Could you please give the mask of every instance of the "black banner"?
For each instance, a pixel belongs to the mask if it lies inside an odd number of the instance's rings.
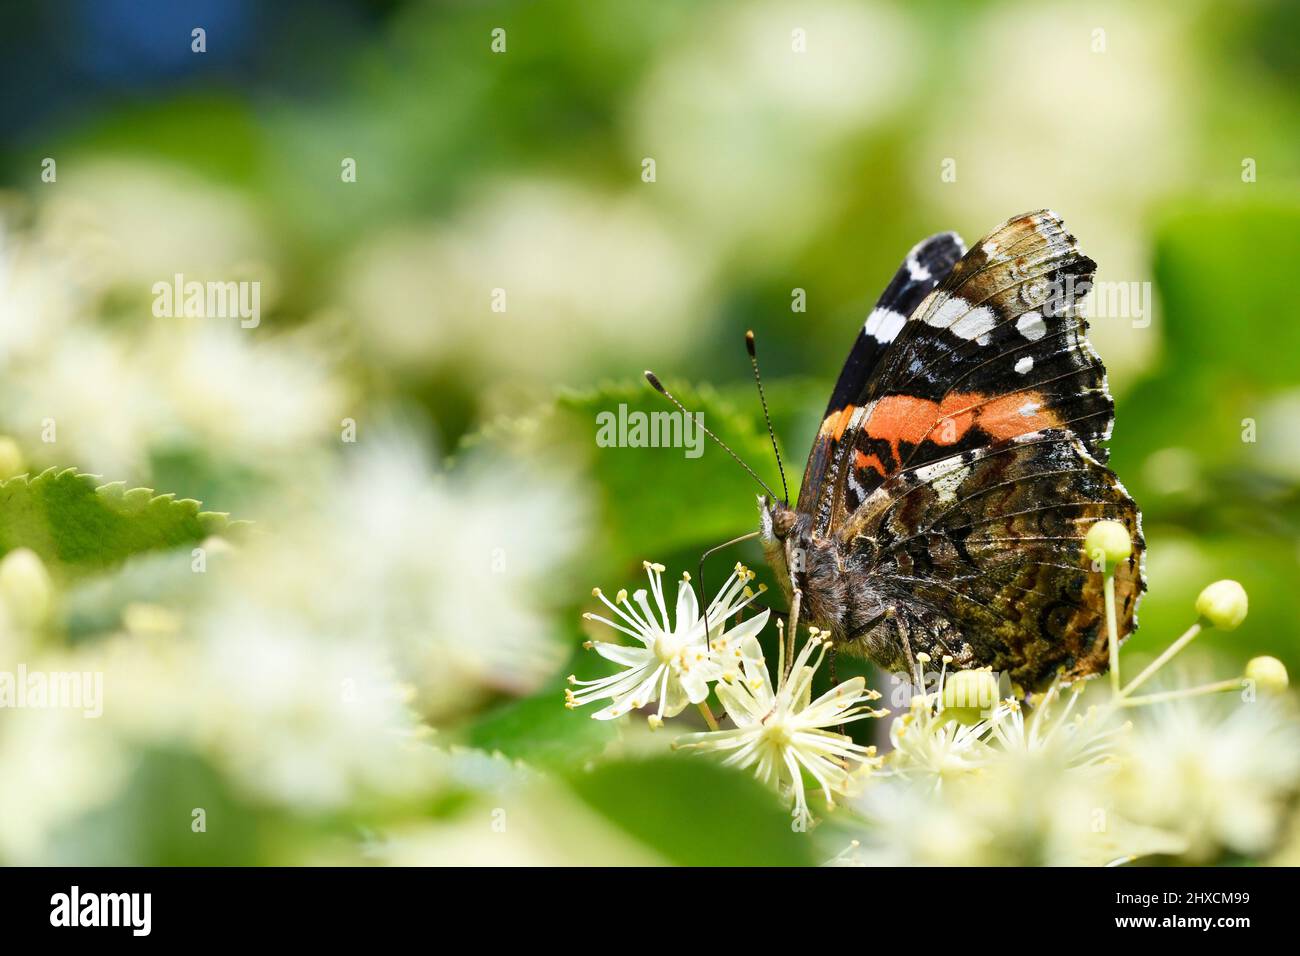
[[[432,946],[467,944],[466,933],[484,933],[482,942],[497,946],[504,937],[550,945],[570,934],[591,940],[593,931],[607,928],[617,940],[674,932],[670,925],[683,916],[694,922],[718,919],[717,933],[726,933],[747,915],[780,921],[776,907],[789,908],[789,928],[797,933],[801,913],[811,920],[810,933],[830,923],[858,922],[869,940],[930,940],[933,934],[1012,931],[1022,941],[1068,937],[1072,940],[1198,934],[1225,942],[1260,929],[1276,932],[1287,925],[1292,870],[1251,868],[1203,869],[1146,868],[1019,870],[858,869],[782,870],[615,870],[589,871],[353,869],[52,869],[4,870],[0,910],[8,938],[150,939],[205,942],[283,940],[337,944],[350,940],[375,942],[377,933],[417,933]],[[646,895],[661,902],[663,927],[646,926]]]

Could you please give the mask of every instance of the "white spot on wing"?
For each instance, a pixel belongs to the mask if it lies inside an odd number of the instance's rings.
[[[948,326],[948,330],[959,337],[966,340],[973,340],[988,335],[997,324],[997,317],[993,310],[985,305],[963,314]]]
[[[857,476],[857,468],[850,468],[846,477],[850,489],[853,493],[859,505],[866,498],[866,491]]]
[[[1028,373],[1033,367],[1034,363],[1032,357],[1026,356],[1019,359],[1015,364],[1014,368],[1017,373],[1022,374]]]
[[[935,491],[940,503],[949,503],[955,500],[958,488],[970,474],[971,468],[963,466],[948,471],[931,482],[931,486]]]
[[[935,327],[944,328],[969,309],[969,304],[963,299],[959,297],[945,297],[939,301],[938,306],[925,320],[927,324]]]
[[[864,326],[864,331],[883,345],[892,342],[905,323],[907,318],[900,313],[888,309],[876,308],[869,315]]]
[[[1025,338],[1031,341],[1036,341],[1044,336],[1047,330],[1042,316],[1036,310],[1024,314],[1017,320],[1016,328]]]
[[[931,279],[931,273],[924,267],[919,262],[915,254],[911,254],[906,260],[906,264],[910,277],[915,281],[925,281]]]

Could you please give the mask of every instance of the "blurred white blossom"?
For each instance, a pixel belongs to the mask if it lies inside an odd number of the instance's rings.
[[[979,90],[979,96],[936,96],[925,103],[926,134],[915,139],[909,163],[917,195],[930,198],[947,228],[959,228],[970,242],[1014,213],[1050,205],[1062,214],[1074,235],[1087,238],[1083,249],[1103,266],[1098,281],[1142,282],[1154,279],[1146,237],[1150,196],[1192,179],[1193,136],[1187,111],[1179,106],[1201,90],[1201,77],[1188,71],[1185,53],[1193,8],[1174,4],[1140,5],[1109,2],[1084,7],[1063,2],[1018,2],[981,7],[959,52],[946,66],[940,91]],[[1152,358],[1158,339],[1145,324],[1153,319],[1148,314],[1135,329],[1132,316],[1093,321],[1089,336],[1105,357],[1112,385],[1123,385]],[[948,158],[956,162],[956,182],[941,181],[941,163]],[[1033,51],[1032,81],[1026,78],[1025,52]]]
[[[1247,855],[1259,853],[1273,845],[1300,788],[1300,730],[1289,700],[1262,697],[1248,703],[1233,696],[1217,701],[1186,701],[1149,709],[1138,718],[1129,753],[1117,782],[1120,797],[1136,819],[1183,833],[1190,842],[1188,853],[1193,860],[1211,860],[1224,850]]]
[[[311,492],[315,500],[276,517],[276,535],[253,545],[227,584],[224,599],[235,605],[262,606],[269,615],[291,614],[308,623],[321,640],[342,640],[385,649],[396,676],[414,686],[416,707],[434,721],[457,715],[493,691],[520,695],[536,688],[562,664],[568,650],[545,620],[546,581],[583,541],[586,513],[574,494],[540,472],[525,473],[497,460],[466,463],[448,476],[435,470],[433,455],[413,433],[375,430],[347,449],[340,467]]]
[[[920,64],[914,59],[916,29],[905,12],[880,3],[821,0],[794,9],[780,2],[732,3],[713,8],[653,68],[637,97],[626,143],[630,164],[648,157],[656,161],[655,190],[700,254],[717,256],[742,249],[750,266],[757,257],[786,257],[830,217],[842,214],[842,199],[857,167],[843,162],[844,148],[903,108]]]
[[[45,851],[52,836],[84,814],[108,802],[115,795],[129,773],[135,758],[102,719],[87,719],[80,709],[60,707],[7,707],[0,710],[0,840],[0,859],[7,865],[43,865],[51,862]],[[82,671],[82,664],[75,654],[51,654],[25,660],[29,672]],[[0,669],[10,671],[16,662],[5,662]]]
[[[240,328],[239,319],[154,317],[150,308],[152,285],[190,267],[189,277],[234,281],[231,260],[255,228],[221,227],[232,211],[183,236],[153,220],[138,222],[124,210],[110,216],[102,206],[121,197],[119,176],[129,179],[129,193],[150,216],[181,217],[193,182],[172,185],[169,176],[115,168],[100,182],[98,166],[89,171],[90,180],[105,189],[99,203],[72,198],[88,186],[79,176],[71,196],[60,190],[28,228],[0,230],[0,426],[18,439],[36,469],[52,465],[74,465],[112,480],[149,481],[151,455],[182,450],[261,470],[302,463],[303,446],[336,435],[350,389],[331,369],[329,351],[309,340],[309,333],[275,334],[266,323],[255,329]],[[132,318],[105,322],[103,312],[110,291],[131,303]],[[195,215],[224,200],[197,198]]]
[[[359,325],[360,346],[385,366],[407,370],[434,367],[447,374],[467,364],[476,370],[476,391],[490,390],[494,374],[508,373],[504,382],[552,381],[616,355],[666,356],[696,331],[701,311],[701,269],[646,203],[629,193],[606,194],[546,179],[503,182],[445,222],[367,237],[345,269],[342,296]]]

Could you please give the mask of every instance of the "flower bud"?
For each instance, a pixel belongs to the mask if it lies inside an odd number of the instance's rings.
[[[1287,670],[1284,664],[1276,658],[1269,656],[1259,656],[1250,660],[1246,666],[1244,677],[1252,682],[1261,690],[1274,693],[1280,693],[1287,688],[1289,681]]]
[[[1247,616],[1248,606],[1248,597],[1242,585],[1236,581],[1225,579],[1213,583],[1204,588],[1198,597],[1195,605],[1197,613],[1211,625],[1222,630],[1229,631],[1236,629]]]
[[[10,621],[26,630],[36,628],[44,622],[49,612],[52,597],[50,578],[40,558],[28,548],[17,548],[6,554],[0,562],[0,599],[3,603]]]
[[[11,437],[0,435],[0,481],[26,472],[26,466],[23,454],[18,444]]]
[[[975,723],[994,708],[999,698],[999,683],[989,669],[958,671],[947,675],[944,682],[942,701],[945,714],[964,723]]]
[[[1103,570],[1112,569],[1131,555],[1132,549],[1131,537],[1127,529],[1122,523],[1112,520],[1102,520],[1094,523],[1086,534],[1084,545],[1086,555]]]

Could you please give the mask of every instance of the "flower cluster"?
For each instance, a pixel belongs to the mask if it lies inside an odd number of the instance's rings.
[[[606,720],[648,707],[651,728],[697,704],[711,729],[678,737],[672,747],[711,753],[788,797],[798,830],[812,823],[808,794],[820,789],[828,812],[844,805],[842,821],[861,835],[830,861],[836,864],[1113,864],[1159,854],[1201,863],[1231,854],[1265,855],[1283,834],[1289,802],[1300,796],[1300,733],[1282,695],[1289,682],[1284,664],[1269,656],[1252,659],[1242,676],[1189,687],[1170,686],[1138,694],[1204,629],[1234,630],[1247,616],[1247,595],[1238,582],[1221,580],[1207,587],[1196,602],[1197,622],[1125,684],[1121,679],[1114,600],[1107,596],[1110,681],[1055,683],[1042,693],[1026,694],[988,668],[952,671],[953,659],[917,655],[915,673],[897,677],[905,707],[878,736],[883,752],[847,736],[844,724],[889,715],[872,704],[881,698],[859,675],[813,698],[812,683],[831,646],[829,635],[811,627],[798,653],[781,632],[777,668],[771,673],[758,640],[770,611],[741,619],[758,595],[748,586],[754,575],[740,564],[702,615],[688,575],[679,582],[675,615],[669,615],[660,565],[646,563],[650,587],[612,600],[595,591],[614,616],[586,615],[635,639],[640,646],[594,642],[586,645],[621,668],[610,676],[572,683],[567,706],[609,701],[594,717]],[[1127,530],[1116,522],[1095,524],[1083,546],[1113,595],[1113,571],[1132,551]],[[1241,703],[1216,709],[1214,702],[1194,700],[1236,692]],[[715,693],[729,723],[720,727],[707,703]]]
[[[621,590],[612,601],[598,589],[593,592],[612,612],[613,618],[592,614],[584,615],[635,639],[640,646],[591,641],[585,646],[622,668],[609,676],[590,680],[568,679],[578,690],[566,689],[566,706],[573,708],[599,700],[611,701],[592,716],[603,721],[658,703],[647,719],[654,729],[692,704],[699,706],[711,730],[688,734],[674,742],[675,747],[725,754],[724,765],[753,770],[758,779],[790,797],[797,826],[805,829],[811,822],[804,774],[817,784],[831,808],[836,794],[847,794],[855,771],[877,763],[875,749],[855,743],[846,733],[828,729],[888,713],[868,706],[881,695],[866,688],[864,677],[853,677],[812,700],[812,683],[830,642],[814,628],[798,654],[780,662],[774,683],[757,637],[771,616],[768,608],[745,620],[740,615],[764,590],[750,588],[754,573],[739,563],[702,615],[688,573],[679,581],[675,612],[669,616],[662,580],[664,566],[645,562],[650,587],[631,594]],[[721,730],[707,703],[711,689],[716,694],[733,726]]]
[[[986,670],[949,673],[947,657],[934,676],[921,671],[912,678],[922,690],[890,728],[891,751],[853,806],[861,822],[861,837],[832,860],[836,864],[1112,865],[1155,854],[1201,863],[1232,854],[1260,855],[1276,842],[1285,823],[1287,802],[1300,795],[1300,732],[1279,693],[1288,685],[1285,666],[1271,656],[1252,659],[1241,677],[1138,695],[1206,627],[1233,631],[1247,615],[1247,595],[1238,582],[1221,580],[1207,587],[1196,602],[1198,621],[1130,681],[1122,682],[1113,599],[1107,607],[1112,667],[1109,682],[1054,684],[1043,693],[1018,697]],[[1113,588],[1111,573],[1132,549],[1126,529],[1114,522],[1098,522],[1087,537],[1084,548]],[[1236,691],[1240,702],[1228,707],[1225,694]],[[1216,695],[1220,702],[1194,700]]]

